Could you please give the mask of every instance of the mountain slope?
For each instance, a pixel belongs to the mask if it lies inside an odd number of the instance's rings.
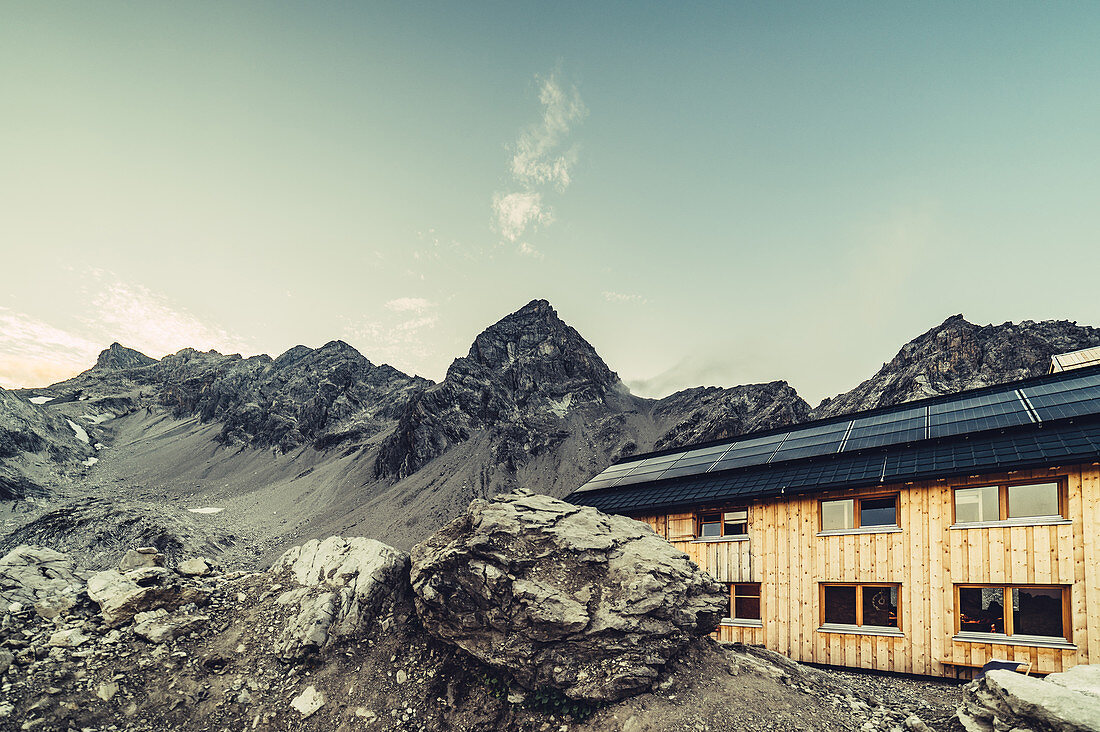
[[[52,411],[32,403],[0,387],[0,500],[12,500],[45,495],[50,487],[64,481],[66,476],[82,471],[82,462],[94,454],[87,431]]]
[[[1021,379],[1047,372],[1052,355],[1100,345],[1100,329],[1065,321],[1048,321],[979,326],[966,321],[962,315],[955,315],[904,345],[895,357],[873,376],[848,392],[826,400],[812,411],[812,418],[820,418]]]

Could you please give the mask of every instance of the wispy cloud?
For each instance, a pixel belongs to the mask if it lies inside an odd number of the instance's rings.
[[[93,270],[88,276],[83,288],[87,303],[86,311],[75,319],[76,325],[64,327],[9,308],[0,308],[0,386],[11,387],[43,386],[69,377],[92,366],[99,352],[115,340],[157,358],[188,346],[232,352],[248,352],[252,349],[247,341],[201,319],[144,286],[124,283],[111,273]]]
[[[402,297],[388,301],[384,306],[389,310],[396,312],[414,312],[419,313],[434,307],[435,304],[424,298],[416,297]]]
[[[371,361],[388,363],[400,369],[416,371],[419,364],[432,354],[427,342],[426,333],[435,328],[439,321],[438,307],[436,303],[420,297],[402,297],[385,302],[385,312],[374,318],[346,322],[343,329],[344,337],[356,343],[359,348]]]
[[[497,227],[503,237],[514,244],[530,229],[537,230],[537,226],[553,222],[552,213],[543,207],[541,193],[526,191],[507,194],[494,194],[493,203],[497,220]]]
[[[611,291],[604,291],[602,294],[606,301],[616,303],[626,303],[645,304],[647,301],[645,297],[639,294],[627,293],[622,293]]]
[[[0,386],[11,388],[46,385],[68,377],[92,365],[96,354],[107,343],[101,344],[57,327],[24,313],[0,307]]]
[[[543,115],[540,122],[523,131],[515,144],[511,167],[512,176],[519,182],[534,186],[551,184],[564,191],[571,181],[570,170],[577,160],[577,147],[564,147],[572,128],[587,116],[587,110],[575,87],[562,87],[555,73],[540,81],[539,101],[543,107]]]
[[[543,111],[540,121],[523,130],[513,146],[510,167],[511,178],[517,189],[495,193],[492,198],[493,226],[506,242],[518,245],[520,253],[529,254],[537,251],[524,237],[553,222],[554,215],[544,196],[551,191],[564,192],[573,179],[571,171],[577,160],[577,147],[569,144],[570,132],[589,113],[575,86],[562,84],[555,71],[549,77],[539,78],[539,101]]]
[[[188,347],[204,350],[212,348],[224,352],[250,352],[251,344],[221,327],[204,322],[187,310],[174,305],[166,298],[143,286],[114,281],[107,284],[92,297],[91,308],[93,315],[81,318],[91,332],[97,332],[156,357]]]

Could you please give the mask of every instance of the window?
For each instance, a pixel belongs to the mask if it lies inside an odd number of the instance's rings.
[[[897,526],[898,494],[889,496],[820,501],[821,531],[840,531],[876,527],[890,527]]]
[[[705,512],[699,516],[699,525],[698,536],[702,538],[717,538],[727,536],[747,536],[748,514],[747,508],[738,510]]]
[[[975,487],[957,488],[954,493],[955,503],[955,524],[986,523],[1014,519],[1045,518],[1064,518],[1061,482],[1055,481],[1038,483],[992,485]]]
[[[958,631],[962,634],[969,633],[1040,637],[1069,640],[1068,607],[1068,588],[1057,586],[957,586]]]
[[[822,610],[822,625],[837,625],[899,629],[898,610],[898,598],[899,584],[822,584],[821,596]]]
[[[729,595],[729,605],[727,618],[736,621],[744,620],[751,621],[761,621],[760,583],[728,583]]]

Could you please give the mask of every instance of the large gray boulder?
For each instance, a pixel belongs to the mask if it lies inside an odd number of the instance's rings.
[[[531,690],[551,686],[578,700],[617,700],[650,687],[664,665],[694,637],[712,632],[727,609],[728,597],[725,588],[640,522],[528,492],[519,492],[472,502],[465,514],[413,549],[411,579],[418,615],[428,632],[513,677],[516,682]]]
[[[360,537],[346,538],[332,536],[322,541],[312,540],[289,550],[269,570],[276,575],[287,573],[295,586],[277,597],[276,604],[291,608],[287,624],[276,644],[276,651],[283,660],[296,660],[317,652],[341,637],[366,636],[376,629],[387,630],[412,613],[408,577],[409,555],[375,540]]]
[[[136,614],[161,609],[171,610],[190,604],[203,604],[209,599],[210,591],[204,587],[187,583],[174,572],[163,567],[151,566],[122,572],[111,570],[96,573],[89,578],[86,590],[89,597],[99,605],[101,617],[109,627],[118,627],[133,621]]]
[[[989,671],[984,677],[969,684],[964,691],[964,700],[957,713],[958,719],[969,732],[989,732],[1004,730],[1018,730],[1022,732],[1097,732],[1100,728],[1100,666],[1084,665],[1041,679],[1005,670]]]
[[[51,617],[57,614],[56,609],[65,609],[75,604],[79,593],[84,584],[84,577],[75,569],[73,560],[66,555],[48,548],[25,545],[19,545],[0,559],[0,613],[12,603],[35,607],[43,617]]]

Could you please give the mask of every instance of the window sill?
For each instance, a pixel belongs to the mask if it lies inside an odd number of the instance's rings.
[[[960,632],[951,639],[957,642],[980,643],[1071,650],[1078,650],[1076,645],[1064,639],[1035,636],[1018,635],[1010,636],[992,633]]]
[[[830,623],[826,623],[817,628],[817,632],[824,633],[835,633],[859,635],[894,637],[905,637],[905,634],[896,628],[871,626],[862,626]]]
[[[730,542],[749,541],[749,535],[737,535],[735,536],[711,537],[703,537],[695,538],[690,540],[691,543],[721,543]]]
[[[734,627],[757,628],[762,628],[763,626],[762,620],[723,618],[719,624],[723,626]]]
[[[819,531],[816,535],[819,537],[828,536],[856,535],[873,534],[902,533],[901,527],[895,525],[891,526],[882,526],[864,527],[852,529],[840,529]]]
[[[1032,517],[985,522],[957,523],[950,526],[950,530],[980,529],[1004,527],[1044,526],[1065,525],[1071,525],[1072,521],[1060,516],[1053,517]]]

